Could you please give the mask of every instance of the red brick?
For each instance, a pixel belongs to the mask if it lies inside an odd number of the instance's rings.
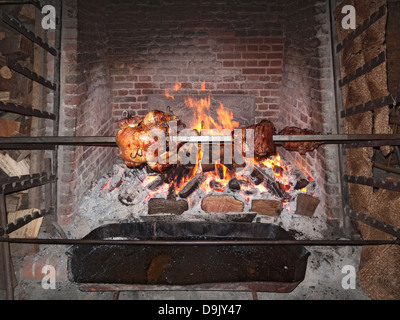
[[[244,74],[265,74],[266,72],[266,70],[262,68],[244,68],[242,72]]]
[[[138,89],[148,88],[152,88],[155,86],[151,83],[135,83],[135,88]]]
[[[235,59],[239,59],[241,58],[241,54],[239,53],[218,53],[217,55],[217,59],[223,60],[224,59],[234,60]]]

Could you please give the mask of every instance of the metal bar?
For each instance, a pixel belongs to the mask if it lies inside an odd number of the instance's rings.
[[[45,145],[41,145],[37,144],[38,145],[20,144],[0,144],[0,150],[55,150],[55,145],[48,145],[50,144]]]
[[[35,117],[56,120],[56,115],[52,113],[49,113],[45,111],[42,111],[28,107],[25,107],[11,102],[7,103],[0,101],[0,111],[2,111],[14,113],[27,116],[33,116]]]
[[[2,255],[3,261],[4,277],[6,289],[6,300],[13,300],[14,298],[13,280],[12,273],[12,264],[10,246],[10,242],[2,242]],[[7,215],[6,206],[5,193],[0,190],[0,227],[4,229],[7,224]],[[9,239],[7,235],[5,234],[0,238],[5,240]]]
[[[363,75],[367,73],[382,63],[386,61],[386,56],[385,51],[383,51],[375,58],[365,64],[352,73],[343,78],[343,79],[339,80],[339,86],[341,87],[345,85]]]
[[[379,188],[400,192],[400,182],[392,181],[387,181],[370,177],[369,178],[360,176],[358,176],[344,175],[344,180],[349,183],[353,183],[363,185],[369,186],[375,188]]]
[[[398,168],[394,168],[383,164],[377,163],[373,163],[373,166],[380,169],[384,170],[388,172],[394,173],[400,175],[400,169]]]
[[[50,239],[6,238],[8,239],[0,238],[0,242],[7,242],[20,244],[24,244],[28,243],[33,244],[60,245],[142,245],[153,245],[174,246],[178,245],[187,246],[195,246],[214,245],[218,246],[223,245],[247,245],[251,246],[258,245],[292,245],[315,246],[364,246],[387,245],[391,245],[395,244],[400,245],[400,240],[271,240],[267,239],[253,240],[195,240],[192,241],[188,240],[121,240],[82,239]]]
[[[346,46],[352,42],[353,42],[356,37],[357,37],[366,30],[373,24],[386,14],[386,5],[384,5],[380,7],[378,11],[374,12],[369,18],[365,20],[361,26],[360,26],[346,37],[343,41],[343,42],[337,45],[336,50],[338,54],[345,46]]]
[[[55,209],[52,207],[47,210],[41,210],[32,212],[32,214],[31,215],[27,215],[22,218],[17,219],[16,221],[8,224],[6,229],[5,230],[5,234],[9,234],[21,228],[26,225],[32,221],[55,213]]]
[[[32,146],[35,145],[55,145],[104,146],[116,146],[116,138],[113,136],[84,136],[80,137],[74,136],[43,136],[39,137],[0,137],[0,145],[28,144]],[[367,142],[374,141],[387,143],[389,142],[400,143],[400,134],[354,134],[352,135],[338,134],[336,135],[274,135],[272,140],[276,143],[293,142],[304,142],[308,141],[325,143],[330,144],[344,144],[359,142]],[[234,140],[229,136],[185,136],[183,137],[177,137],[178,141],[195,142],[231,142]],[[172,136],[172,140],[176,140],[176,138]]]
[[[354,115],[363,113],[368,111],[372,111],[392,104],[394,105],[400,102],[400,92],[399,92],[395,94],[391,94],[385,97],[371,101],[367,102],[368,103],[358,105],[354,107],[345,109],[341,111],[341,116],[342,118]]]
[[[35,6],[35,7],[41,11],[43,7],[40,1],[41,0],[29,0],[25,1],[21,0],[13,1],[4,1],[0,0],[0,5],[30,5],[30,4]]]
[[[384,222],[371,217],[364,214],[360,212],[354,211],[347,207],[348,208],[345,208],[346,213],[352,218],[356,220],[360,221],[368,225],[386,233],[395,237],[400,240],[400,229],[392,225],[384,223]]]
[[[9,194],[17,192],[44,185],[48,183],[51,183],[56,182],[57,178],[54,174],[49,176],[45,173],[44,174],[37,176],[25,176],[26,178],[21,179],[17,181],[15,181],[8,183],[4,183],[0,186],[5,194]]]
[[[400,140],[377,140],[375,141],[369,141],[353,143],[346,144],[345,148],[355,148],[372,147],[389,146],[393,146],[400,145]]]
[[[19,20],[12,16],[5,13],[3,13],[2,18],[3,21],[24,36],[41,47],[54,56],[58,55],[57,54],[57,50],[49,45],[48,43],[44,42],[41,38],[37,36],[31,31],[26,28]]]
[[[32,80],[52,90],[56,90],[57,89],[57,85],[45,79],[41,76],[38,75],[27,68],[23,67],[19,64],[13,60],[9,58],[7,58],[7,66],[17,72]]]

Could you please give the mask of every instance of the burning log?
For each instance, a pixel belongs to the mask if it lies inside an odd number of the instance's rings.
[[[237,178],[235,177],[231,179],[228,184],[229,189],[234,192],[239,191],[240,191],[241,187],[239,182]]]
[[[264,186],[274,195],[279,198],[283,198],[284,196],[284,192],[280,184],[276,181],[275,177],[274,172],[275,169],[270,169],[266,168],[262,169],[255,165],[253,170],[258,172],[259,173],[257,174],[262,176],[264,180],[263,181]],[[273,171],[269,174],[263,170],[267,170],[266,169]]]
[[[309,181],[307,177],[301,169],[296,164],[292,164],[287,166],[287,168],[289,175],[289,181],[291,185],[293,185],[295,190],[299,190],[305,188],[309,183]]]
[[[283,205],[281,201],[271,200],[253,200],[252,203],[251,211],[256,212],[259,214],[263,215],[274,216],[279,216],[281,213],[283,209]]]
[[[296,212],[294,213],[301,215],[309,217],[311,217],[314,215],[315,211],[318,206],[320,202],[320,200],[314,197],[307,194],[302,193],[297,196],[297,203]]]
[[[147,189],[151,191],[155,191],[164,184],[165,180],[166,180],[166,176],[164,175],[158,175],[153,181],[146,186]]]
[[[188,205],[187,201],[183,200],[161,199],[163,198],[153,198],[149,200],[148,205],[148,213],[149,215],[162,213],[180,215],[184,212],[188,210]]]
[[[179,197],[184,198],[188,198],[195,190],[199,188],[199,187],[202,183],[204,179],[204,174],[199,174],[190,180],[179,193]]]
[[[209,184],[212,189],[217,192],[223,192],[225,191],[225,187],[219,182],[215,180],[210,181],[210,184]]]
[[[205,212],[210,213],[218,213],[239,212],[243,212],[244,207],[244,203],[238,200],[231,196],[208,196],[203,199],[201,207]]]

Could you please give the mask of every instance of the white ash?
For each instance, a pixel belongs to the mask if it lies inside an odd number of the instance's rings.
[[[286,197],[291,200],[284,202],[283,212],[277,217],[272,217],[251,213],[251,199],[281,200],[269,192],[261,192],[256,188],[247,191],[233,192],[226,185],[225,192],[212,191],[207,194],[199,188],[186,199],[190,209],[179,216],[168,214],[148,215],[148,201],[151,197],[166,198],[168,189],[164,186],[155,191],[150,191],[142,184],[149,175],[145,169],[130,169],[121,163],[113,166],[113,170],[98,180],[80,202],[78,213],[68,232],[73,237],[83,237],[93,230],[102,225],[111,223],[160,220],[167,221],[244,221],[246,214],[253,218],[255,222],[276,224],[287,230],[295,230],[300,237],[306,239],[323,239],[327,227],[325,215],[320,205],[312,218],[295,215],[297,195],[302,191],[292,189],[286,192]],[[231,195],[244,203],[243,213],[209,214],[203,211],[201,207],[201,202],[204,197],[211,195]],[[136,195],[132,200],[131,205],[125,205],[118,199],[121,192],[132,192]],[[307,194],[314,194],[318,192],[316,184],[312,182],[307,189]],[[274,180],[273,169],[264,167],[261,172]],[[102,190],[108,182],[109,182],[109,189]],[[181,199],[177,195],[177,200]]]

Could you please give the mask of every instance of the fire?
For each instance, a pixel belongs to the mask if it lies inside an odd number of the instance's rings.
[[[173,89],[174,93],[175,92],[179,91],[182,86],[182,83],[176,83]],[[169,90],[167,90],[165,92],[165,96],[168,98],[172,98],[170,99],[175,100],[175,97],[171,94]]]
[[[204,175],[203,181],[199,187],[205,194],[213,192],[224,192],[232,178],[236,177],[239,181],[242,194],[246,201],[251,200],[251,191],[256,190],[259,194],[270,191],[265,183],[255,184],[247,172],[248,166],[238,173],[223,164],[219,163],[215,164],[215,170],[210,172],[202,172],[201,160],[203,156],[201,148],[199,148],[198,155],[198,160],[195,165],[189,171],[188,167],[184,173],[178,170],[179,165],[172,174],[171,178],[155,191],[151,192],[147,197],[153,197],[160,194],[178,194],[192,178],[201,173]],[[231,133],[234,129],[239,127],[239,123],[233,120],[233,113],[225,109],[224,105],[220,102],[216,112],[216,120],[210,115],[211,107],[211,94],[203,97],[195,98],[189,96],[183,97],[187,107],[193,109],[193,117],[190,124],[190,128],[197,130],[200,134],[204,130],[208,129],[207,134],[213,134],[218,130],[218,134]],[[260,168],[266,167],[273,170],[276,182],[282,190],[287,191],[290,189],[289,177],[284,173],[287,169],[279,154],[272,157],[259,161],[252,159],[254,165]],[[165,96],[174,100],[174,93],[181,89],[182,83],[178,83],[170,90],[165,90]],[[148,186],[156,178],[151,176],[146,178],[143,184]],[[201,86],[201,91],[205,91],[206,83],[202,81]],[[307,192],[307,188],[303,188],[300,192]]]

